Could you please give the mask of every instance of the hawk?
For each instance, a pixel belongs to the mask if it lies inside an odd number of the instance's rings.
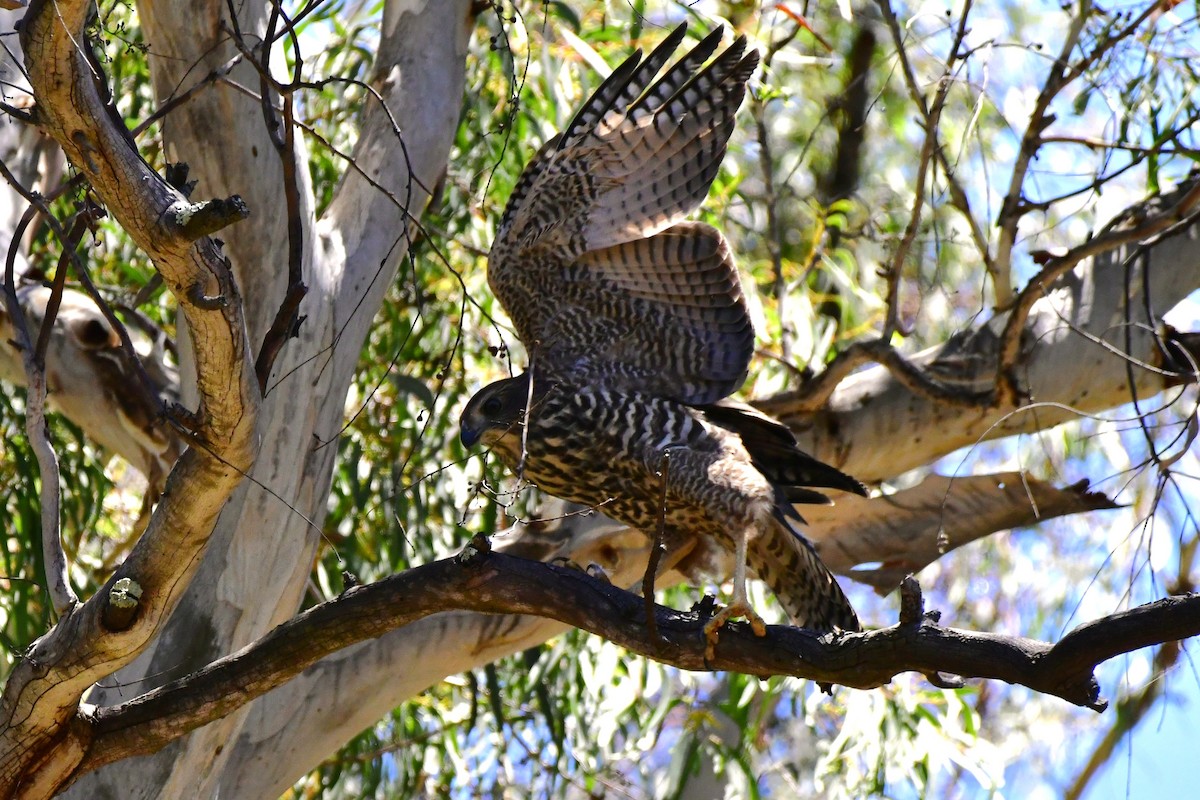
[[[730,396],[744,382],[753,351],[754,331],[733,258],[721,232],[706,224],[682,219],[702,203],[720,165],[758,55],[742,37],[714,57],[723,33],[715,30],[663,72],[686,32],[680,25],[644,60],[639,50],[613,71],[562,131],[542,146],[515,186],[488,257],[488,281],[530,354],[529,371],[485,387],[472,397],[461,415],[461,440],[468,448],[481,440],[513,470],[549,494],[591,507],[652,537],[662,530],[665,545],[687,554],[679,565],[691,577],[708,571],[734,553],[732,602],[705,625],[711,649],[719,627],[732,616],[745,616],[760,636],[766,627],[747,603],[746,568],[769,585],[795,624],[819,631],[861,629],[855,613],[834,578],[793,523],[802,521],[793,504],[830,502],[817,487],[866,494],[862,483],[802,452],[787,427]]]

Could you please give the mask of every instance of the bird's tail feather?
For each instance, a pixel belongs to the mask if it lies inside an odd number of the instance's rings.
[[[832,630],[859,631],[861,626],[855,612],[832,573],[821,560],[810,542],[781,516],[777,515],[769,530],[752,543],[748,553],[748,565],[755,574],[768,585],[786,611],[793,624],[807,629],[824,632]]]

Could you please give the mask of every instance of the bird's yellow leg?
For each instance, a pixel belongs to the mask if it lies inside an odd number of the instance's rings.
[[[715,656],[715,649],[719,636],[719,629],[731,618],[739,616],[746,618],[756,636],[766,636],[766,623],[755,613],[749,604],[746,588],[746,568],[748,541],[754,529],[745,527],[735,540],[735,561],[733,594],[729,604],[704,625],[706,641],[706,658],[712,660]]]

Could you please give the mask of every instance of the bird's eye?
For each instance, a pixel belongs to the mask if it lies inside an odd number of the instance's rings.
[[[499,413],[502,408],[501,400],[497,397],[494,396],[487,399],[484,403],[482,407],[483,412],[488,415],[494,415]]]

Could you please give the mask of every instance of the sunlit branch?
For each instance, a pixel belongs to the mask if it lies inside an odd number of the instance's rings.
[[[1147,216],[1134,224],[1126,226],[1115,226],[1052,260],[1020,293],[1005,326],[1000,345],[996,380],[997,402],[1002,406],[1015,404],[1019,397],[1013,372],[1020,356],[1022,334],[1033,306],[1056,281],[1084,260],[1133,242],[1141,242],[1177,226],[1188,224],[1189,218],[1200,203],[1200,180],[1185,189],[1170,208],[1160,213]]]

